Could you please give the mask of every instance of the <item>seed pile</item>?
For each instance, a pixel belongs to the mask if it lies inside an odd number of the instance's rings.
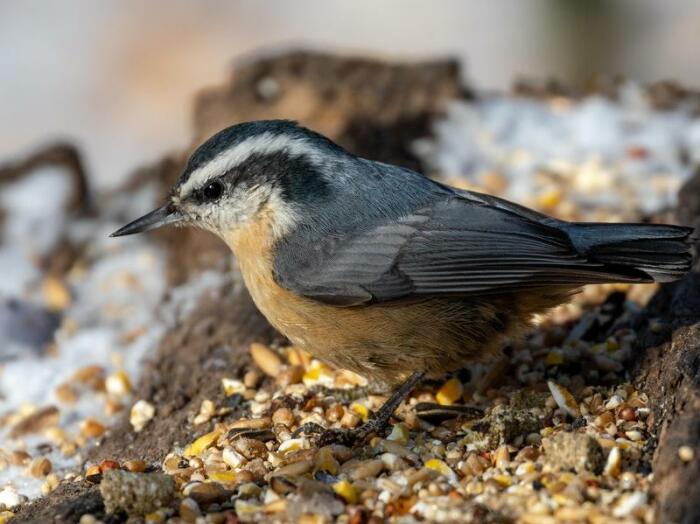
[[[58,404],[41,408],[35,405],[28,404],[4,415],[0,421],[0,427],[8,429],[10,448],[0,448],[0,470],[14,469],[23,471],[23,476],[35,479],[41,483],[41,493],[46,494],[56,488],[62,478],[71,480],[76,474],[63,471],[67,462],[73,460],[80,462],[80,451],[107,433],[106,421],[125,408],[131,397],[131,383],[123,370],[108,375],[102,367],[93,364],[77,369],[71,378],[57,387],[54,392]],[[10,510],[26,502],[28,498],[10,483],[0,489],[0,523],[6,522],[12,515]],[[78,422],[61,420],[63,410],[79,402],[102,403],[101,421],[94,417],[85,417]],[[53,461],[57,456],[60,468],[56,468]],[[74,427],[75,431],[68,430],[67,426]]]
[[[640,210],[647,215],[674,205],[680,185],[691,176],[700,157],[700,122],[697,118],[697,101],[686,100],[660,111],[653,92],[631,82],[616,89],[615,99],[594,95],[578,99],[554,93],[542,93],[536,98],[482,93],[476,101],[451,103],[445,117],[434,123],[434,138],[419,142],[415,149],[424,161],[442,176],[464,180],[510,199],[530,206],[539,205],[551,207],[566,194],[564,207],[577,210],[588,209],[594,214],[631,215]]]
[[[368,391],[363,379],[350,373],[334,371],[294,347],[270,348],[256,343],[251,346],[252,367],[242,376],[222,379],[220,397],[205,400],[191,418],[195,438],[183,449],[174,449],[161,464],[150,465],[173,479],[173,502],[145,515],[147,522],[370,522],[427,520],[437,522],[653,522],[648,490],[650,479],[647,448],[650,438],[645,421],[649,414],[646,395],[625,381],[624,363],[633,351],[635,335],[626,322],[635,309],[618,286],[601,306],[585,306],[585,297],[575,306],[586,311],[578,320],[565,323],[566,311],[543,322],[532,336],[510,343],[502,360],[435,382],[426,382],[400,407],[384,435],[376,435],[352,448],[335,444],[318,448],[315,434],[296,431],[307,422],[335,428],[357,428],[385,399]],[[104,483],[104,471],[120,468],[138,476],[147,466],[106,462],[87,469],[86,480]],[[119,484],[112,479],[107,490],[111,500],[118,498]],[[232,406],[244,406],[245,418],[231,418]],[[133,501],[133,488],[129,488],[129,508],[150,506]],[[692,450],[680,449],[678,454],[691,457]]]
[[[56,342],[46,351],[53,365],[63,362],[58,383],[42,386],[50,395],[33,395],[34,405],[19,406],[16,397],[0,420],[0,473],[0,524],[4,524],[31,494],[16,479],[30,479],[47,493],[63,482],[98,483],[108,509],[120,516],[144,517],[147,522],[414,522],[653,522],[649,489],[654,436],[649,433],[647,396],[630,385],[626,365],[638,340],[629,320],[655,291],[655,286],[588,286],[573,302],[540,319],[530,336],[508,343],[501,359],[422,384],[396,413],[387,431],[351,448],[339,445],[319,447],[314,433],[297,431],[306,424],[352,429],[365,422],[386,398],[372,392],[360,376],[330,369],[294,347],[251,346],[251,365],[243,374],[222,379],[219,394],[203,401],[190,416],[191,441],[154,465],[117,456],[72,472],[86,449],[107,434],[114,415],[126,411],[134,433],[140,432],[160,416],[156,400],[133,398],[138,358],[152,348],[167,329],[153,313],[163,309],[164,259],[144,249],[151,244],[137,240],[122,252],[100,240],[118,224],[97,223],[90,253],[64,279],[40,274],[36,291],[48,310],[65,312]],[[487,98],[451,113],[437,129],[437,142],[417,152],[435,167],[436,175],[453,184],[511,198],[567,220],[637,220],[668,205],[690,170],[684,148],[697,160],[698,120],[683,108],[665,114],[637,102],[629,89],[621,102],[592,99],[584,103],[559,98],[537,101]],[[176,293],[172,303],[197,302],[204,280]],[[9,380],[13,369],[49,370],[45,360],[33,367],[6,366],[3,378],[17,398],[20,384]],[[697,449],[682,444],[678,450],[678,466],[697,460]],[[132,210],[115,213],[133,217],[152,204],[135,200]],[[501,134],[501,122],[524,122],[523,127]],[[124,320],[146,318],[154,333]],[[105,334],[97,331],[114,318],[122,320]],[[599,137],[599,129],[617,129],[615,136]],[[217,272],[211,285],[214,289],[226,275]],[[140,315],[132,308],[148,297]],[[83,523],[97,522],[96,516],[84,515]],[[108,357],[115,348],[121,360]],[[597,120],[608,114],[614,123]]]

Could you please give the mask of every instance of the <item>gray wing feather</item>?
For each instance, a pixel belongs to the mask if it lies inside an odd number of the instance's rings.
[[[605,270],[603,265],[589,260],[575,250],[566,232],[550,224],[541,222],[510,209],[484,202],[480,203],[457,196],[451,196],[407,215],[380,223],[349,235],[330,237],[301,256],[278,256],[276,262],[276,278],[281,285],[301,295],[327,303],[346,306],[411,298],[435,296],[501,293],[508,290],[563,284],[577,285],[621,279]]]

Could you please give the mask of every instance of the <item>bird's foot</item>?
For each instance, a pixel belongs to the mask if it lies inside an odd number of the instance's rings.
[[[357,442],[363,441],[371,434],[375,433],[380,434],[386,428],[393,413],[399,405],[410,393],[413,388],[424,376],[424,372],[414,372],[391,396],[367,422],[357,428],[351,429],[339,429],[331,428],[327,429],[316,423],[310,423],[304,424],[294,431],[293,436],[296,437],[302,433],[313,434],[320,434],[318,441],[319,446],[335,443],[350,446]]]
[[[349,403],[368,396],[368,395],[380,393],[377,388],[368,386],[359,386],[352,388],[330,388],[325,386],[317,385],[312,388],[313,393],[328,397],[332,397],[341,402]]]
[[[369,435],[378,432],[374,424],[370,421],[354,429],[334,428],[330,428],[326,430],[319,436],[318,441],[319,447],[327,446],[333,444],[338,444],[351,447],[357,443],[363,443]]]
[[[305,423],[292,433],[295,438],[301,434],[317,435],[316,440],[319,447],[335,444],[345,445],[351,448],[354,444],[364,442],[369,435],[381,433],[386,427],[388,421],[382,421],[375,419],[371,419],[359,427],[353,429],[339,428],[326,428],[316,423]]]

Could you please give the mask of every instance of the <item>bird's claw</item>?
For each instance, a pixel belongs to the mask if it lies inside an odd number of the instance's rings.
[[[333,444],[338,444],[350,447],[357,443],[364,442],[371,434],[379,432],[380,428],[371,421],[370,421],[357,428],[353,429],[331,428],[324,431],[320,436],[317,443],[321,447]]]
[[[371,434],[380,432],[382,428],[372,419],[361,426],[353,429],[337,428],[326,428],[316,423],[311,422],[302,425],[293,432],[292,436],[296,438],[303,433],[313,435],[319,435],[316,439],[318,446],[321,447],[333,444],[338,444],[350,447],[358,442],[362,442]]]
[[[350,447],[355,444],[359,440],[361,440],[361,435],[356,434],[354,430],[338,428],[327,428],[318,438],[318,446],[321,447],[327,446],[333,444],[338,444]]]
[[[307,434],[311,435],[316,434],[321,434],[328,430],[316,422],[307,422],[298,427],[297,429],[292,432],[292,438],[296,438],[303,434]]]

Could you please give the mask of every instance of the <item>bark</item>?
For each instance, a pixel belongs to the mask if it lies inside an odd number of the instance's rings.
[[[652,492],[656,499],[658,523],[691,523],[700,522],[700,450],[700,281],[699,264],[696,258],[694,271],[678,282],[663,286],[650,303],[639,320],[640,346],[633,373],[640,390],[648,392],[651,411],[650,423],[658,443],[653,451],[652,469],[654,473]],[[700,223],[700,172],[680,190],[678,214],[683,223],[697,228]],[[682,446],[689,446],[695,450],[696,458],[686,463],[680,459],[678,450]]]

